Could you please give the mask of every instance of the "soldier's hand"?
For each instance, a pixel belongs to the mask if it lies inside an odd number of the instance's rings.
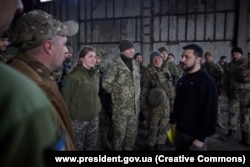
[[[169,130],[175,125],[171,123],[169,123],[166,125],[166,129]]]
[[[205,142],[200,141],[197,139],[196,138],[193,142],[193,147],[197,149],[201,149],[203,147],[204,143]]]

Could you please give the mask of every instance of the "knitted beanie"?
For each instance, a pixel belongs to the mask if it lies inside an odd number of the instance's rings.
[[[157,56],[160,56],[162,59],[162,56],[160,52],[158,51],[154,51],[150,53],[150,60],[152,63],[152,59]]]
[[[120,52],[122,52],[128,49],[133,48],[134,48],[134,46],[132,42],[128,40],[122,40],[119,45]]]
[[[236,47],[231,50],[231,54],[233,54],[235,52],[241,53],[243,56],[243,52],[241,48],[237,47]]]

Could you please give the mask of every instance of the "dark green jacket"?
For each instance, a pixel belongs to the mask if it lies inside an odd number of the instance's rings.
[[[66,76],[64,84],[62,88],[62,94],[69,111],[72,120],[85,121],[89,121],[98,116],[98,112],[99,113],[101,109],[101,105],[100,100],[98,95],[99,89],[99,75],[97,71],[93,71],[92,70],[93,74],[91,78],[86,69],[82,67],[78,67]]]
[[[44,154],[46,150],[53,149],[57,141],[57,133],[58,131],[55,114],[55,110],[45,95],[40,88],[27,77],[0,62],[1,79],[2,78],[0,86],[0,104],[1,108],[0,125],[0,147],[1,149],[0,154],[5,156],[0,156],[0,167],[7,167],[20,166],[31,167],[45,167]],[[29,156],[30,160],[26,160]]]

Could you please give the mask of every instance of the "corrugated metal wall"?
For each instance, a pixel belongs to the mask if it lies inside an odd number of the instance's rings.
[[[83,45],[91,45],[95,47],[104,49],[107,53],[106,59],[109,60],[119,53],[118,46],[119,41],[123,39],[131,39],[135,44],[135,48],[136,52],[142,52],[144,56],[144,64],[149,64],[149,54],[152,50],[156,50],[161,46],[166,46],[176,57],[176,63],[180,58],[183,46],[190,43],[196,43],[202,46],[205,51],[209,51],[213,53],[216,61],[223,55],[230,57],[230,51],[232,46],[237,45],[237,42],[242,39],[237,38],[239,21],[239,0],[55,0],[50,2],[36,4],[36,8],[42,9],[54,15],[61,20],[76,19],[80,25],[80,30],[77,36],[69,40],[75,50],[77,50]],[[246,28],[245,41],[245,46],[242,46],[245,53],[250,51],[250,15],[249,8],[250,2],[245,9],[247,10],[247,21],[239,24]],[[240,0],[248,3],[250,0]]]

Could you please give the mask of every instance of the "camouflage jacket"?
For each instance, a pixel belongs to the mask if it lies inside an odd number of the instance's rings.
[[[202,69],[208,73],[214,80],[216,84],[217,89],[219,96],[222,92],[223,84],[223,69],[217,64],[213,62],[204,62],[202,65]]]
[[[159,88],[163,89],[166,92],[167,98],[170,102],[170,105],[173,106],[175,94],[174,86],[172,83],[172,79],[170,73],[170,72],[166,66],[164,67],[166,68],[158,68],[151,64],[149,64],[143,78],[143,84],[141,96],[141,106],[149,106],[148,103],[148,95],[150,90],[156,87]]]
[[[140,79],[141,83],[141,88],[143,84],[143,80],[142,79],[144,74],[146,70],[146,68],[143,64],[139,64],[140,70],[140,77],[141,81]]]
[[[103,77],[102,83],[102,87],[109,93],[111,93],[113,109],[112,111],[114,115],[119,114],[119,115],[134,114],[138,114],[140,110],[139,106],[140,94],[140,71],[139,66],[133,58],[132,63],[133,72],[131,72],[123,61],[120,56],[117,56],[108,67],[106,72]]]
[[[33,58],[24,54],[25,53],[18,53],[18,55],[13,59],[8,62],[8,64],[24,74],[30,78],[37,83],[40,87],[47,95],[49,99],[55,108],[57,112],[56,114],[58,123],[58,128],[67,132],[66,135],[66,150],[75,150],[75,142],[73,134],[73,131],[69,114],[61,94],[58,88],[57,84],[51,75],[49,70],[42,64]]]
[[[228,79],[227,77],[228,88],[231,89],[246,89],[250,90],[250,61],[244,60],[246,59],[242,59],[237,62],[235,62],[233,61],[228,64],[227,73]]]
[[[176,64],[173,62],[172,62],[165,60],[164,62],[163,60],[162,69],[166,68],[170,71],[172,79],[172,82],[175,86],[180,78],[180,74],[179,69],[178,69]]]
[[[6,60],[5,53],[1,51],[0,52],[0,62],[6,62]]]
[[[219,65],[213,62],[204,62],[202,65],[202,69],[204,70],[214,79],[216,83],[221,82],[222,78],[223,70]]]

